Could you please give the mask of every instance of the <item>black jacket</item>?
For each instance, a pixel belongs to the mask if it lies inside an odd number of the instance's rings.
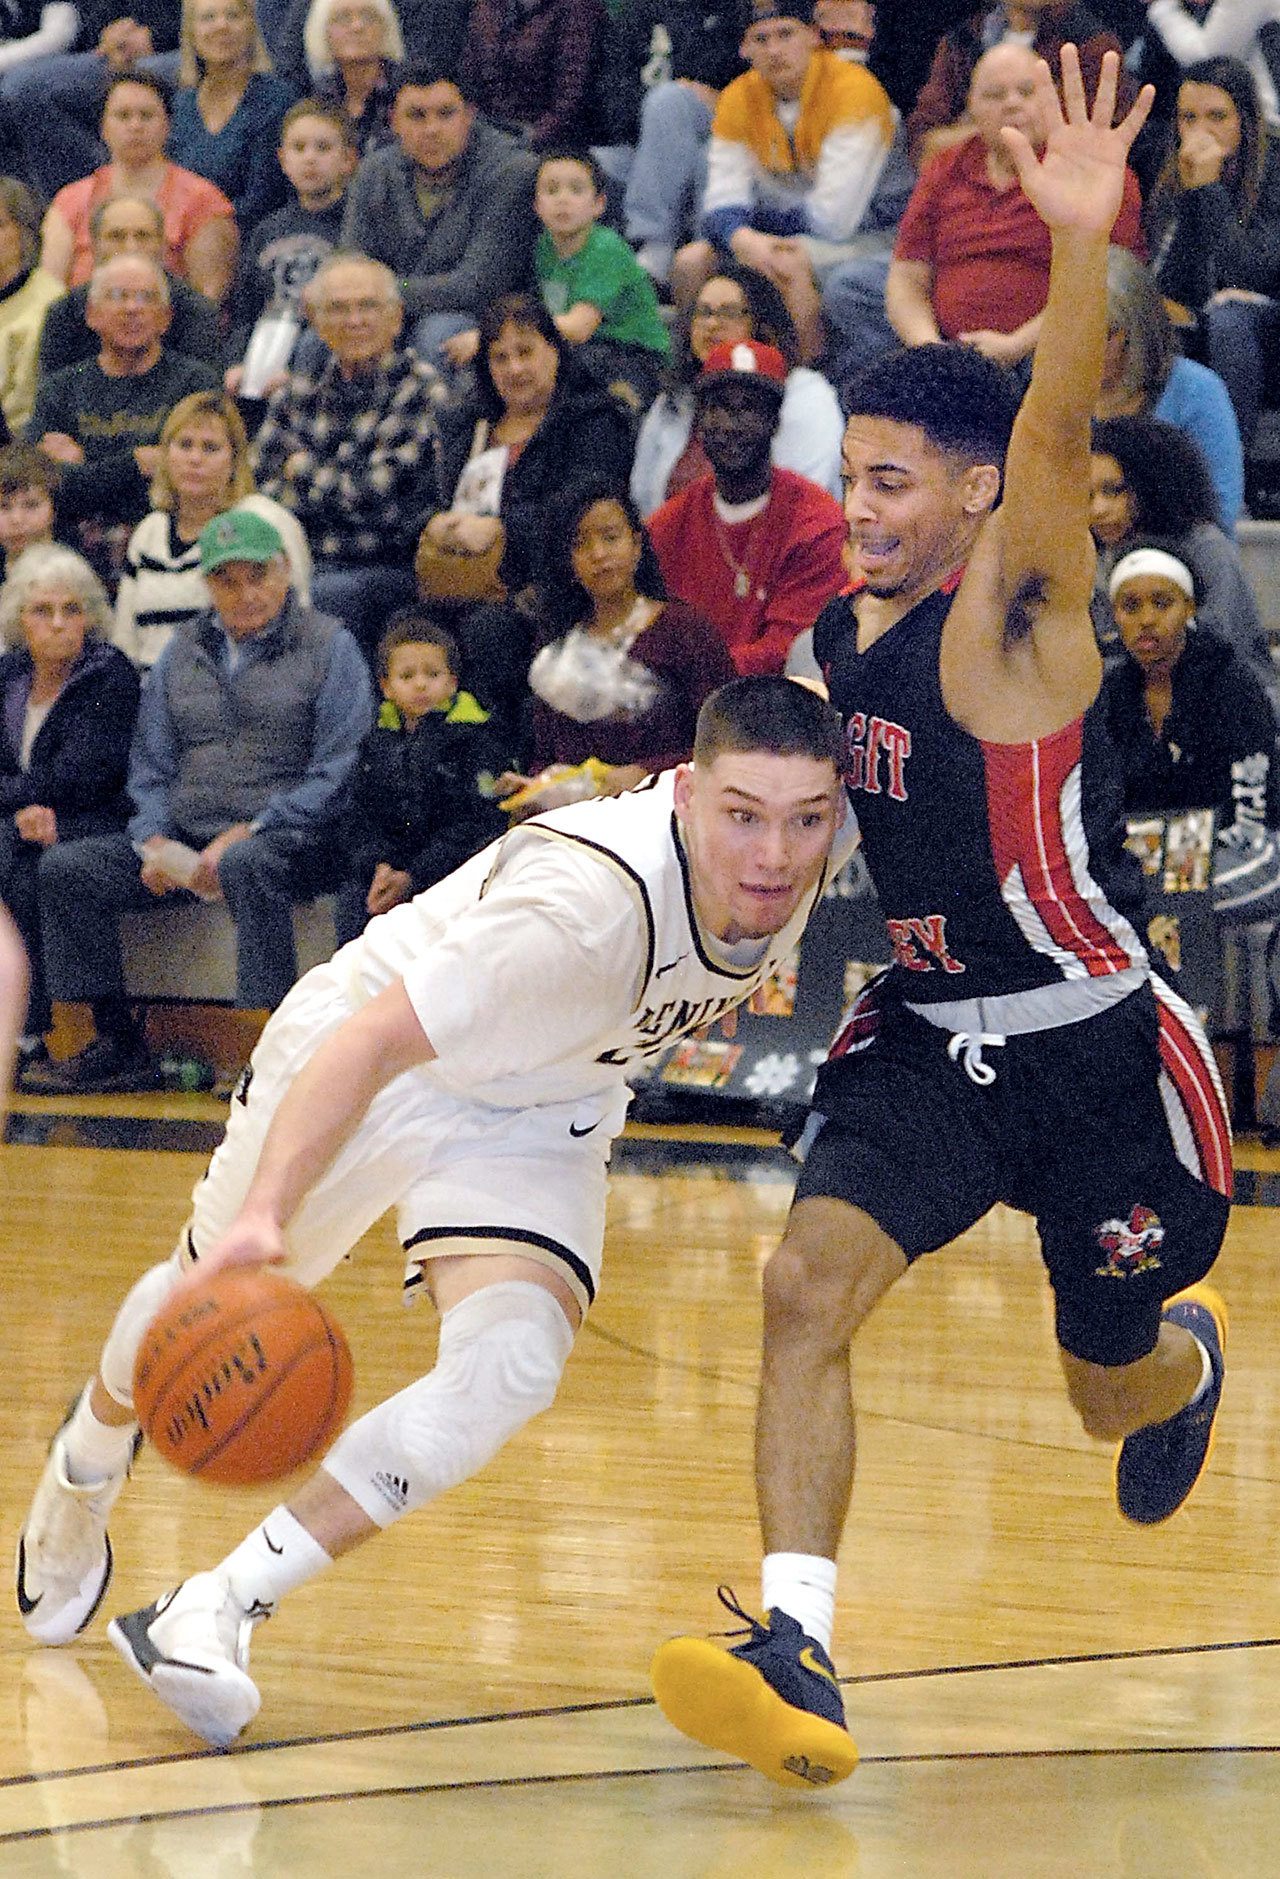
[[[477,780],[484,772],[495,776],[508,766],[508,753],[488,723],[450,721],[448,714],[432,712],[411,732],[380,723],[365,739],[357,772],[350,828],[350,874],[366,888],[380,860],[411,875],[415,894],[428,888],[506,830],[507,819],[495,803],[481,795]]]
[[[7,817],[30,805],[43,805],[56,811],[60,839],[102,834],[124,828],[133,808],[125,790],[129,753],[138,707],[140,684],[131,662],[119,650],[100,643],[90,643],[52,706],[33,743],[29,768],[23,772],[6,724],[0,716],[0,813]],[[13,649],[0,656],[0,710],[13,682],[32,669],[26,649]]]

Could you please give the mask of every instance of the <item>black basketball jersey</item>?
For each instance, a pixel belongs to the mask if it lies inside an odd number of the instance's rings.
[[[1080,1014],[1082,982],[1147,968],[1140,871],[1126,851],[1119,771],[1098,706],[1053,735],[1024,744],[986,744],[957,725],[944,706],[939,671],[941,636],[953,594],[935,591],[860,654],[850,596],[831,601],[815,627],[814,651],[846,726],[846,782],[862,833],[865,857],[884,913],[902,994],[913,1005],[993,998],[1061,985],[1062,1000],[1044,994],[1035,1002],[1050,1025]]]

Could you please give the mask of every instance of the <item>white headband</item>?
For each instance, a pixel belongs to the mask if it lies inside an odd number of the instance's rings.
[[[1172,582],[1193,601],[1195,597],[1193,577],[1187,565],[1171,553],[1151,546],[1133,550],[1121,558],[1112,571],[1108,587],[1109,597],[1114,598],[1120,585],[1131,578],[1146,575],[1160,576]]]

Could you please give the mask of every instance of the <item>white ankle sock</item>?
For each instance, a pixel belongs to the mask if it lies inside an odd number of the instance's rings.
[[[93,1415],[90,1406],[91,1387],[86,1387],[62,1435],[63,1447],[68,1478],[78,1485],[95,1485],[111,1477],[123,1476],[128,1467],[138,1426],[136,1422],[119,1425],[104,1424]]]
[[[332,1563],[331,1557],[285,1507],[281,1504],[231,1552],[216,1570],[226,1579],[235,1598],[246,1613],[265,1616],[272,1612],[281,1597],[317,1575]]]
[[[837,1566],[832,1559],[794,1553],[773,1553],[764,1558],[762,1569],[762,1603],[766,1614],[773,1609],[780,1609],[799,1622],[806,1633],[830,1653],[834,1619]]]

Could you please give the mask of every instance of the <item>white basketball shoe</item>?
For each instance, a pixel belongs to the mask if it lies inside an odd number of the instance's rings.
[[[247,1672],[250,1634],[256,1621],[271,1614],[269,1608],[244,1611],[220,1573],[198,1573],[147,1607],[109,1622],[108,1637],[129,1666],[190,1729],[217,1748],[229,1747],[257,1714],[261,1695]]]
[[[87,1627],[101,1603],[112,1575],[113,1557],[107,1530],[108,1515],[128,1476],[128,1467],[98,1483],[81,1485],[69,1480],[64,1434],[61,1428],[53,1442],[25,1524],[18,1538],[16,1559],[16,1594],[20,1615],[27,1632],[42,1645],[64,1645]]]

